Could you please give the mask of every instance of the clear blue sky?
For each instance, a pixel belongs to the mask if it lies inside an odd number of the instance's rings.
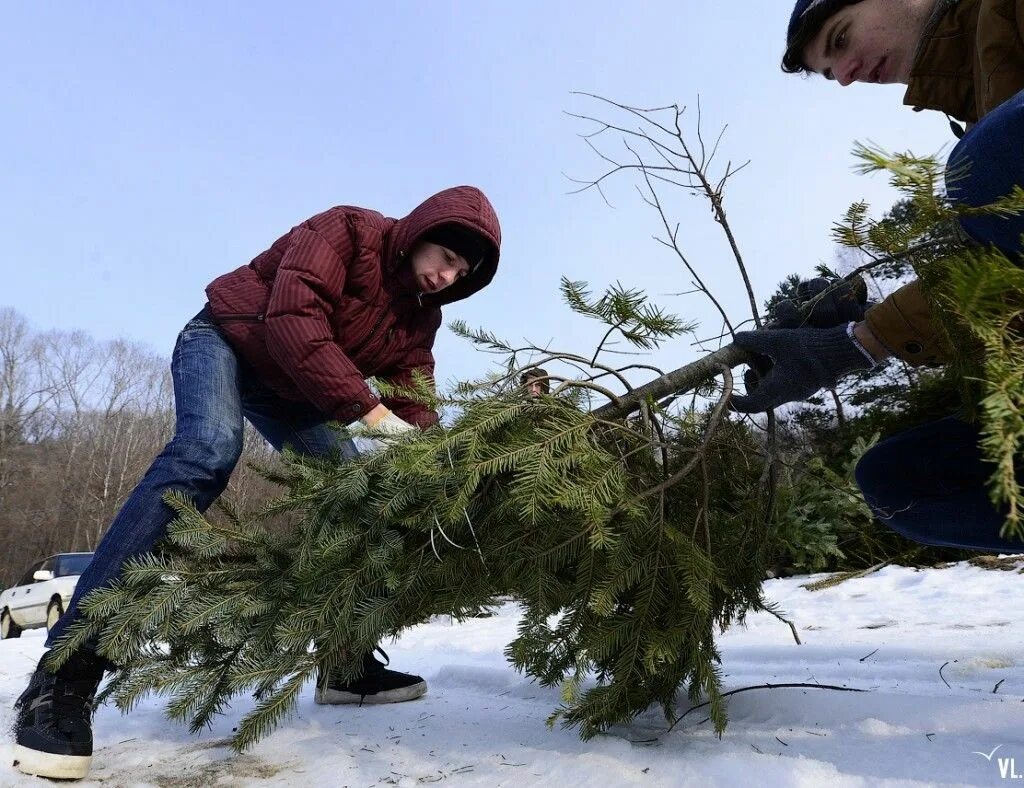
[[[840,86],[781,74],[778,64],[790,0],[757,2],[449,2],[111,2],[7,4],[0,29],[2,121],[0,125],[0,305],[14,306],[38,329],[83,329],[98,339],[129,338],[169,355],[176,333],[204,301],[203,288],[213,277],[247,262],[292,225],[334,204],[358,204],[400,217],[431,192],[465,182],[482,187],[497,208],[504,234],[501,270],[490,288],[445,312],[509,337],[578,346],[591,336],[559,305],[558,276],[588,279],[599,289],[616,279],[660,295],[690,289],[680,265],[651,239],[658,222],[624,182],[610,190],[614,211],[595,193],[572,196],[566,175],[597,175],[601,165],[576,135],[588,129],[563,113],[597,109],[570,93],[586,90],[638,105],[701,103],[709,135],[728,123],[721,157],[751,162],[726,195],[730,217],[762,299],[787,272],[808,272],[833,256],[829,228],[851,202],[865,197],[883,209],[893,198],[882,180],[853,175],[849,152],[855,139],[926,154],[953,143],[944,117],[902,108],[899,87]],[[748,314],[725,246],[703,203],[684,199],[678,216],[686,249],[736,315]],[[485,362],[444,331],[436,348],[440,378],[479,373]],[[685,317],[709,317],[705,303],[688,297],[661,299]],[[682,340],[659,355],[665,365],[689,361],[695,352]]]

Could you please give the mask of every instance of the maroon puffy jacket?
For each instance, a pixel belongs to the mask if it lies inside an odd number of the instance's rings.
[[[501,229],[492,205],[478,188],[462,186],[442,191],[423,202],[404,219],[394,220],[374,211],[350,206],[334,207],[298,225],[245,266],[214,280],[206,290],[213,316],[240,357],[248,363],[267,386],[286,399],[310,402],[328,417],[346,424],[357,420],[381,402],[364,380],[372,375],[398,385],[408,385],[415,370],[433,380],[434,361],[431,349],[441,320],[441,306],[467,297],[488,285],[497,270]],[[408,260],[418,238],[435,226],[450,222],[469,226],[490,242],[491,251],[473,273],[437,293],[418,293]],[[423,405],[404,398],[385,398],[383,403],[402,418],[423,428],[437,422],[437,414]]]

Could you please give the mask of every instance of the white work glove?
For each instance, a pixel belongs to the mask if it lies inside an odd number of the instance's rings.
[[[360,448],[361,453],[368,453],[386,448],[393,443],[399,440],[401,436],[414,431],[418,432],[418,428],[388,410],[386,414],[375,421],[372,427],[365,425],[365,434],[359,437],[363,445]]]
[[[371,429],[376,432],[388,435],[400,435],[407,432],[419,430],[418,428],[404,420],[389,410],[387,414],[376,422]]]

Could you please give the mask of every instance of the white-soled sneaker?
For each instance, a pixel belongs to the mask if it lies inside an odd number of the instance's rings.
[[[371,654],[364,659],[362,676],[354,681],[345,682],[335,676],[330,675],[318,677],[314,699],[316,704],[325,705],[356,704],[380,704],[410,701],[421,697],[427,693],[427,683],[422,677],[388,669],[385,663],[381,663]],[[388,659],[383,650],[378,648],[381,653]]]
[[[47,656],[44,652],[27,688],[15,703],[17,715],[15,727],[14,767],[27,774],[54,779],[82,779],[87,775],[92,759],[92,717],[96,691],[104,673],[102,663],[93,656],[73,656],[55,675],[42,667]]]

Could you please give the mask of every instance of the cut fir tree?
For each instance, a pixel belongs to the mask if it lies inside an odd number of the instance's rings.
[[[763,467],[756,444],[747,428],[724,418],[725,399],[672,416],[606,419],[582,407],[594,384],[583,380],[556,385],[554,395],[534,398],[515,390],[495,394],[495,382],[438,403],[460,411],[452,424],[347,463],[291,457],[276,478],[285,494],[247,519],[228,511],[224,522],[209,521],[179,497],[166,553],[133,561],[116,587],[92,595],[83,606],[89,618],[74,629],[67,648],[98,634],[103,651],[120,668],[109,687],[121,708],[129,709],[149,691],[169,696],[168,713],[200,730],[237,694],[254,694],[258,704],[239,726],[234,743],[242,748],[266,733],[291,709],[302,685],[328,668],[354,678],[365,656],[380,642],[436,615],[466,616],[510,597],[523,608],[522,623],[506,654],[517,667],[545,684],[562,686],[564,704],[552,715],[588,737],[659,702],[671,720],[681,685],[693,700],[710,698],[715,726],[725,727],[714,634],[761,604],[760,584],[765,572]],[[622,325],[634,344],[651,344],[684,328],[634,293],[615,288],[591,304],[633,313]],[[260,523],[284,512],[297,513],[299,524],[291,533],[271,535]],[[586,290],[567,281],[567,295],[588,300]],[[478,333],[475,340],[500,346],[495,338]]]

